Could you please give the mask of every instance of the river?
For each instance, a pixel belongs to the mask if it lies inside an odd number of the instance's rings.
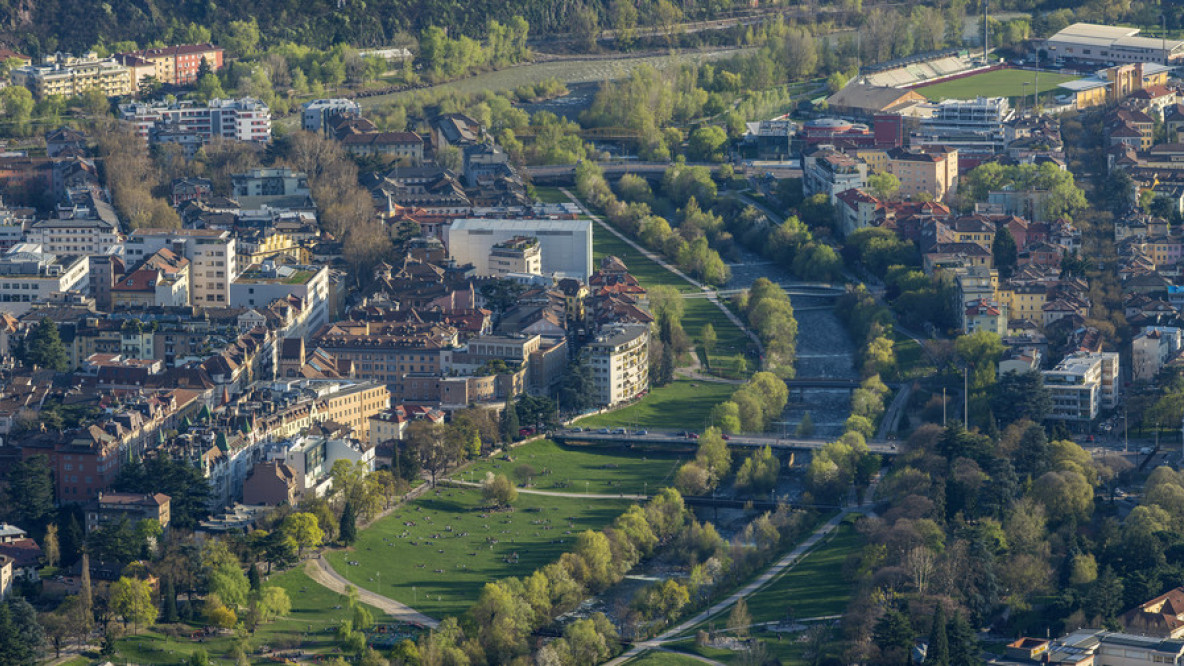
[[[791,296],[799,328],[797,347],[796,377],[808,378],[858,379],[859,374],[855,368],[856,347],[833,309],[834,299],[806,296]],[[818,437],[836,437],[842,434],[845,421],[849,414],[850,395],[848,390],[807,389],[800,400],[794,393],[778,425],[786,433],[792,433],[808,411],[815,426],[814,435]],[[776,282],[793,281],[798,279],[780,266],[748,251],[741,251],[737,261],[729,263],[733,275],[726,288],[748,288],[757,277],[765,277]]]

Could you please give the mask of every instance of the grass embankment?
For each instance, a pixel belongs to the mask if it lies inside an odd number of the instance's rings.
[[[863,538],[850,522],[844,522],[826,543],[812,551],[794,567],[776,578],[747,599],[749,611],[754,622],[765,622],[783,619],[789,614],[794,618],[809,618],[843,614],[850,600],[851,592],[851,580],[842,574],[843,565],[847,557],[862,546]]]
[[[731,371],[733,367],[733,360],[738,355],[744,356],[750,340],[739,327],[734,324],[718,306],[705,298],[684,298],[684,314],[681,322],[685,332],[691,337],[702,358],[707,352],[702,346],[702,328],[707,323],[711,323],[716,333],[717,343],[710,356],[711,368]]]
[[[492,512],[485,509],[479,489],[439,488],[405,505],[361,532],[353,549],[328,553],[327,558],[337,572],[359,586],[398,600],[435,618],[462,614],[472,605],[485,583],[499,578],[527,575],[573,548],[579,531],[602,528],[626,509],[628,502],[608,499],[595,501],[556,497],[521,494],[511,511]]]
[[[899,375],[902,380],[911,380],[930,376],[936,373],[936,367],[918,342],[895,330],[892,335],[894,351],[896,356]]]
[[[685,430],[702,431],[712,408],[716,405],[727,400],[736,389],[734,385],[690,380],[677,380],[668,385],[653,389],[639,402],[612,412],[585,417],[577,422],[579,426],[596,428],[607,427],[651,428],[662,430]]]
[[[914,89],[931,101],[946,99],[974,99],[978,97],[1003,97],[1016,98],[1033,93],[1037,77],[1035,72],[1011,69],[1001,69]],[[1039,72],[1039,92],[1044,93],[1055,89],[1063,83],[1081,78],[1080,76],[1046,72]]]
[[[619,237],[598,225],[593,225],[594,262],[597,267],[604,256],[613,255],[625,262],[630,274],[636,277],[641,286],[647,289],[661,285],[670,286],[682,292],[700,292],[697,287],[670,271],[658,263],[642,254]]]
[[[682,655],[668,652],[654,650],[643,653],[637,657],[628,661],[627,666],[702,666],[703,662],[692,657]]]
[[[564,446],[549,440],[537,440],[510,450],[512,462],[501,459],[481,460],[473,463],[455,478],[480,482],[488,472],[504,474],[517,483],[525,476],[529,477],[531,489],[549,491],[606,494],[604,495],[636,494],[670,485],[675,471],[683,460],[678,457],[586,446]]]
[[[262,646],[277,648],[298,644],[306,653],[329,654],[338,646],[333,633],[341,621],[351,617],[351,611],[343,596],[319,585],[298,568],[272,576],[263,584],[280,586],[288,592],[292,607],[288,615],[273,622],[261,625],[249,640],[250,652]],[[232,648],[233,640],[231,635],[207,637],[199,641],[188,638],[189,633],[199,630],[199,625],[179,625],[183,638],[170,638],[161,632],[143,629],[138,635],[124,637],[116,643],[118,662],[161,664],[180,664],[199,649],[204,649],[210,655],[212,663],[223,663],[223,657]],[[377,609],[368,607],[376,621],[383,622],[386,615]],[[252,663],[272,663],[266,659],[255,658]]]

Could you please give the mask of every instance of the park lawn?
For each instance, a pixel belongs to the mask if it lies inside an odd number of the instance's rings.
[[[650,428],[661,430],[685,430],[702,431],[713,407],[729,399],[737,387],[729,384],[687,380],[677,380],[668,385],[654,388],[640,401],[615,411],[586,417],[578,421],[579,425],[592,428],[609,427]]]
[[[643,653],[627,662],[627,666],[702,666],[703,662],[692,657],[658,650],[652,650]]]
[[[263,585],[282,587],[288,592],[292,608],[288,615],[273,622],[260,625],[250,640],[251,651],[263,646],[279,649],[297,646],[306,652],[329,653],[336,645],[333,632],[341,621],[351,617],[347,602],[343,596],[320,585],[309,578],[301,568],[267,577]],[[231,635],[207,637],[201,642],[187,638],[168,638],[162,632],[145,630],[134,636],[129,635],[117,642],[117,652],[120,657],[133,663],[174,664],[181,663],[200,648],[206,650],[213,663],[233,663],[226,656],[233,644]],[[377,622],[384,622],[385,614],[378,609],[367,606]],[[200,627],[196,625],[179,625],[183,631],[195,631]],[[255,663],[272,663],[260,657]]]
[[[851,581],[841,573],[847,557],[863,546],[863,538],[849,522],[843,522],[838,529],[837,534],[808,554],[795,566],[747,598],[748,607],[754,623],[784,619],[789,609],[795,618],[809,618],[842,614],[846,610],[851,594]]]
[[[936,368],[930,360],[919,343],[911,338],[895,330],[892,335],[898,370],[901,379],[908,380],[930,376],[936,373]]]
[[[684,314],[681,322],[684,330],[693,341],[696,347],[701,349],[703,325],[710,322],[715,330],[718,343],[710,356],[711,367],[731,366],[735,356],[745,354],[749,340],[742,330],[734,324],[718,306],[705,298],[683,298]]]
[[[395,599],[436,618],[461,615],[476,601],[483,584],[503,577],[528,575],[573,548],[579,531],[602,528],[626,510],[628,502],[610,499],[591,501],[571,498],[520,494],[512,511],[486,512],[479,489],[439,488],[408,503],[361,532],[353,549],[329,552],[326,556],[336,571],[354,584]],[[509,560],[515,552],[519,556],[516,562]]]
[[[545,203],[568,203],[572,200],[557,187],[551,187],[541,186],[535,188],[535,198],[539,201]]]
[[[656,455],[652,452],[642,453],[613,448],[562,445],[542,438],[512,449],[509,453],[514,462],[497,459],[482,459],[471,464],[454,478],[480,482],[489,472],[505,474],[512,480],[520,484],[520,475],[515,472],[519,467],[528,466],[536,471],[530,475],[532,489],[615,495],[620,494],[640,494],[649,490],[672,485],[673,474],[683,460],[673,456]]]
[[[1030,83],[1026,88],[1026,94],[1032,94],[1036,76],[1036,72],[1013,69],[1001,69],[914,89],[931,101],[946,99],[973,99],[977,97],[1001,97],[1018,98],[1025,94],[1024,82]],[[1040,72],[1039,78],[1040,94],[1052,90],[1067,82],[1081,78],[1080,76],[1048,72]]]
[[[630,245],[598,224],[593,224],[594,262],[597,267],[604,256],[614,255],[625,262],[630,274],[637,278],[642,287],[648,289],[661,284],[673,287],[681,292],[699,292],[698,288],[642,254]]]

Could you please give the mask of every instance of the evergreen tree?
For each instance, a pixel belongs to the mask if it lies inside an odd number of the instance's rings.
[[[958,611],[948,625],[949,663],[953,666],[975,666],[980,664],[978,640],[970,624],[962,614]]]
[[[356,512],[353,506],[352,502],[347,501],[344,507],[340,522],[339,534],[341,542],[347,545],[352,545],[356,539],[357,535]]]
[[[499,432],[501,439],[504,443],[509,443],[517,438],[520,427],[517,411],[515,407],[511,404],[507,404],[506,408],[502,412],[499,427]]]
[[[663,386],[668,384],[673,381],[675,360],[672,344],[664,343],[662,349],[657,375],[654,379],[654,383],[659,386]]]
[[[251,591],[254,593],[259,593],[262,589],[261,580],[261,576],[256,565],[253,562],[248,569],[248,579]]]
[[[54,501],[54,488],[48,457],[43,454],[37,454],[13,464],[9,474],[8,505],[15,513],[17,521],[28,527],[32,525],[40,525],[52,516]]]
[[[995,236],[992,247],[992,255],[1001,280],[1010,278],[1016,268],[1018,260],[1018,250],[1016,240],[1006,226],[1000,225]]]
[[[81,552],[84,542],[84,536],[77,515],[71,510],[65,528],[62,533],[60,546],[61,554],[61,562],[63,566],[71,565],[81,556]]]
[[[65,372],[69,367],[68,356],[64,345],[61,341],[57,325],[46,316],[30,334],[25,346],[25,359],[27,363],[61,372]]]
[[[885,663],[908,663],[909,653],[913,645],[914,633],[907,617],[895,608],[888,608],[876,623],[873,629],[873,641],[883,654]]]
[[[171,579],[166,577],[162,588],[163,606],[163,610],[162,623],[176,623],[179,619],[176,600],[176,595],[173,583]]]
[[[795,433],[798,437],[808,438],[814,436],[815,428],[810,412],[806,411],[803,415],[802,419],[796,428]]]
[[[933,616],[926,657],[923,663],[924,666],[950,666],[950,655],[947,631],[947,621],[943,607],[938,602]]]

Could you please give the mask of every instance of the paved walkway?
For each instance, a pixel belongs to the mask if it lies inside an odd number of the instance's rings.
[[[400,621],[419,624],[433,629],[439,624],[438,620],[423,614],[398,601],[363,588],[349,581],[334,570],[326,559],[322,557],[308,560],[304,569],[311,579],[325,587],[338,593],[345,594],[347,585],[356,588],[360,600],[383,611],[392,617]]]
[[[852,511],[848,509],[843,511],[822,525],[805,540],[745,586],[705,610],[674,627],[651,639],[635,643],[632,648],[613,660],[606,662],[606,666],[613,666],[623,664],[647,650],[658,649],[667,641],[675,638],[711,617],[724,612],[739,600],[748,596],[798,561],[825,537],[835,530],[842,520]]]

